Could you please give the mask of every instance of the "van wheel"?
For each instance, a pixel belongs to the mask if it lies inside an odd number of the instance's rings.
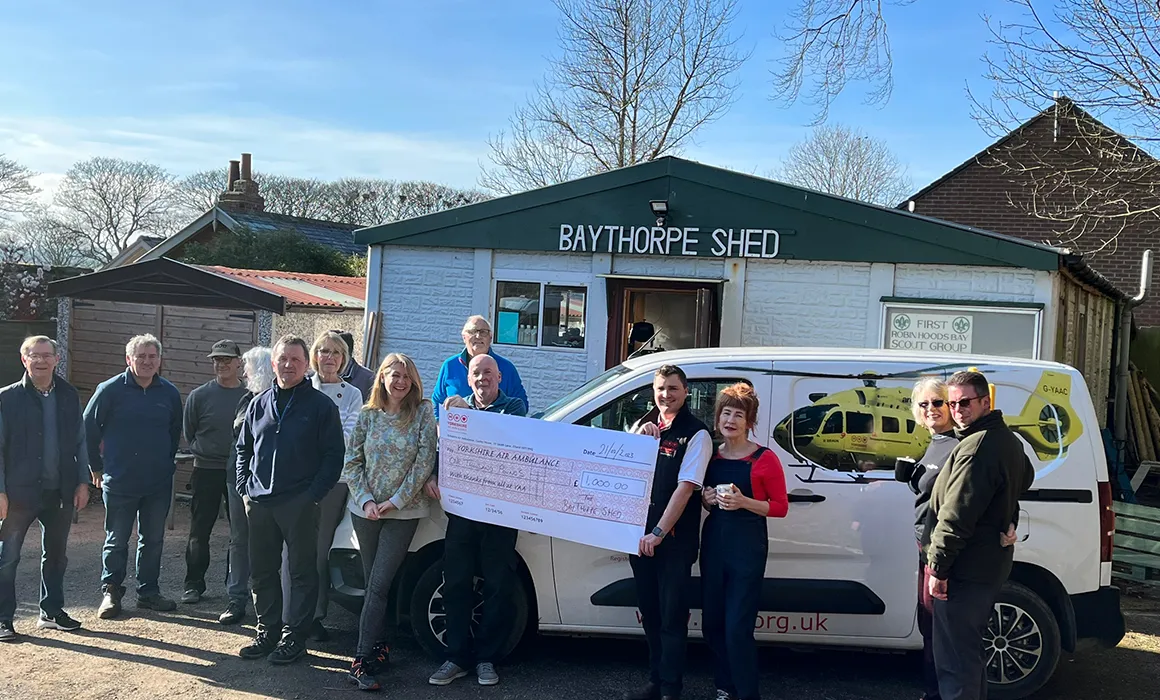
[[[443,599],[443,573],[441,560],[436,560],[420,576],[413,590],[410,603],[410,622],[415,639],[426,653],[436,658],[445,658],[446,652],[445,634],[446,630],[446,616]],[[506,639],[500,650],[500,660],[509,655],[518,645],[528,627],[529,599],[522,577],[514,575],[515,584],[507,624]],[[481,616],[483,579],[477,576],[474,580],[474,601],[471,626],[473,634],[477,632]]]
[[[1053,612],[1041,597],[1020,583],[1008,581],[1002,587],[994,605],[984,635],[984,657],[989,685],[989,695],[998,700],[1014,700],[1026,697],[1043,686],[1053,674],[1061,654],[1061,634]]]

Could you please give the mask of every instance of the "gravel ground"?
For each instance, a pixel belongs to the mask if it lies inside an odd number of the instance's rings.
[[[174,614],[136,610],[132,593],[126,595],[126,615],[115,621],[97,620],[103,511],[99,503],[83,512],[71,538],[66,608],[86,626],[79,634],[36,630],[39,538],[31,531],[19,570],[17,629],[24,634],[23,643],[0,647],[0,698],[151,698],[176,695],[185,698],[339,698],[359,695],[346,684],[345,673],[355,641],[357,619],[335,604],[326,623],[333,633],[331,641],[312,648],[309,657],[290,667],[274,668],[263,661],[243,662],[235,653],[253,634],[252,626],[222,628],[215,619],[224,605],[222,586],[227,527],[220,521],[214,534],[215,561],[210,571],[211,595],[195,606],[182,605]],[[386,697],[415,699],[618,698],[622,690],[642,682],[645,650],[641,641],[577,639],[542,637],[524,645],[499,669],[504,681],[494,688],[481,688],[468,677],[445,689],[426,685],[426,677],[436,666],[406,635],[400,635],[392,651],[393,666],[382,678]],[[846,651],[804,652],[770,647],[762,651],[763,697],[802,700],[892,699],[918,697],[917,656]],[[1115,650],[1088,649],[1062,661],[1054,679],[1036,697],[1075,700],[1153,697],[1160,672],[1160,601],[1130,595],[1123,600],[1130,633]],[[189,515],[188,506],[177,504],[176,528],[167,535],[162,577],[162,592],[178,598],[184,571],[183,553]],[[702,644],[690,646],[686,698],[712,698],[713,688],[709,655]]]

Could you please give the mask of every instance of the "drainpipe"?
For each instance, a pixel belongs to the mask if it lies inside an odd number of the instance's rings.
[[[1122,302],[1120,310],[1118,349],[1114,405],[1114,438],[1121,447],[1127,441],[1127,430],[1129,366],[1129,350],[1131,335],[1132,309],[1141,304],[1147,296],[1152,276],[1152,250],[1144,250],[1142,259],[1139,291],[1135,296]]]

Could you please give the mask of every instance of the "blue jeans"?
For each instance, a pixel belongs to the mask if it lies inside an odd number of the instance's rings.
[[[67,563],[66,550],[73,510],[71,494],[66,498],[58,491],[44,491],[38,505],[10,503],[8,515],[0,525],[0,621],[12,621],[16,610],[15,589],[16,569],[26,534],[35,520],[40,520],[42,532],[41,590],[40,607],[45,614],[55,615],[61,611],[63,604],[63,581]]]
[[[131,496],[113,493],[103,488],[103,498],[106,510],[105,522],[106,538],[102,555],[102,584],[122,587],[125,578],[128,558],[128,546],[135,520],[138,524],[138,543],[136,561],[137,596],[159,595],[159,582],[165,524],[171,501],[171,489],[165,489],[143,496]]]

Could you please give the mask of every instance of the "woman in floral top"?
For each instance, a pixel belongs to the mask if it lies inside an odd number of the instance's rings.
[[[359,414],[349,440],[342,480],[348,484],[350,493],[348,504],[363,563],[366,592],[360,619],[358,645],[349,676],[363,691],[380,688],[375,676],[387,663],[389,652],[384,636],[389,593],[393,578],[406,555],[420,519],[428,515],[429,505],[423,486],[434,470],[437,447],[437,432],[432,403],[425,398],[420,378],[414,362],[405,355],[392,353],[385,358],[377,371],[370,398]]]

